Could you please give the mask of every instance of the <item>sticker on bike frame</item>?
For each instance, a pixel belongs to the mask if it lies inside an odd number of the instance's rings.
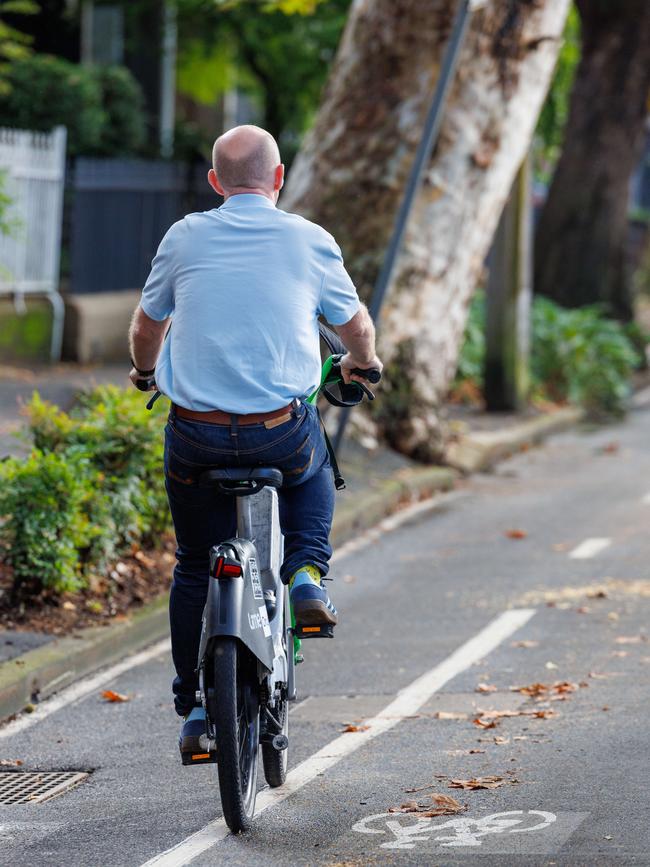
[[[258,610],[262,625],[263,632],[265,637],[271,637],[271,631],[269,622],[268,615],[265,605],[261,605]]]
[[[380,849],[399,850],[425,848],[422,844],[430,840],[443,848],[458,847],[481,847],[488,837],[495,835],[507,836],[514,834],[543,831],[558,821],[558,814],[539,810],[512,810],[475,818],[460,816],[449,819],[442,817],[419,817],[415,814],[381,813],[369,816],[353,825],[352,830],[358,833],[370,835],[389,835],[390,839],[380,843]],[[564,838],[572,832],[586,814],[563,814],[561,818],[569,820],[559,823],[564,827],[557,829]],[[516,845],[521,848],[521,841]]]
[[[255,558],[249,558],[249,566],[254,599],[260,600],[263,599],[263,595],[257,563]]]

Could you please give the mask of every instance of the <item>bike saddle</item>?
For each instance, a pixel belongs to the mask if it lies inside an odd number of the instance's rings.
[[[224,469],[211,469],[202,473],[199,478],[199,484],[204,487],[215,487],[222,493],[234,496],[246,496],[256,494],[263,488],[267,486],[278,488],[283,484],[283,474],[279,469],[272,467],[255,467],[251,468],[240,467]]]

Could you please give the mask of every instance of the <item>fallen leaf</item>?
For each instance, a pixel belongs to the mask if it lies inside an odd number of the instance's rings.
[[[628,651],[619,650],[617,651],[613,651],[610,656],[616,657],[623,658],[629,655]]]
[[[539,641],[531,640],[522,640],[516,641],[511,643],[511,647],[516,648],[533,648],[539,646]]]
[[[448,795],[440,793],[434,793],[427,797],[431,800],[429,804],[419,803],[413,800],[407,801],[399,807],[392,807],[387,810],[391,813],[417,813],[425,817],[432,817],[446,815],[453,815],[466,810],[468,806],[460,804],[456,799]]]
[[[126,702],[130,701],[130,697],[126,695],[110,690],[106,690],[101,693],[102,698],[106,701],[112,703],[117,703]]]
[[[621,673],[613,673],[603,672],[601,673],[593,671],[588,673],[588,677],[595,679],[605,679],[619,675]]]
[[[0,767],[18,767],[23,765],[23,760],[15,759],[14,760],[8,759],[0,759]]]
[[[366,731],[370,729],[370,725],[365,725],[347,724],[342,730],[343,733],[348,733],[361,732]]]
[[[547,661],[545,665],[545,668],[549,670],[553,670],[558,669],[558,665],[551,661]]]
[[[485,729],[495,728],[497,724],[496,720],[490,720],[480,717],[473,719],[473,724]]]
[[[494,743],[498,745],[504,745],[509,743],[510,742],[510,738],[501,736],[495,736],[494,739]]]
[[[464,720],[468,719],[468,713],[456,712],[438,711],[433,714],[434,718],[445,720]]]
[[[610,709],[610,707],[608,706],[603,706],[602,709],[602,711],[609,711]]]
[[[482,754],[486,752],[486,750],[482,749],[471,749],[467,752],[470,754]]]
[[[614,611],[612,611],[608,613],[608,619],[612,620],[613,621],[617,621],[620,619],[618,613]]]
[[[619,644],[639,644],[648,640],[646,635],[640,634],[642,635],[630,636],[617,636],[614,641]]]
[[[465,790],[488,789],[494,789],[517,781],[513,780],[505,780],[501,777],[497,776],[487,776],[464,780],[462,779],[451,779],[449,783],[449,787],[454,788],[460,788]]]
[[[585,614],[586,614],[590,613],[591,609],[589,607],[585,606],[581,606],[576,609],[576,613]]]
[[[567,550],[569,546],[569,543],[564,542],[566,543],[557,543],[552,545],[552,550],[559,552],[562,552]]]
[[[620,447],[619,443],[615,441],[608,443],[601,448],[601,454],[615,454],[619,451]]]
[[[528,534],[527,531],[520,529],[510,529],[505,532],[505,536],[510,539],[520,540],[526,538]]]
[[[482,693],[492,693],[497,691],[497,686],[484,683],[479,683],[475,689],[475,692]]]

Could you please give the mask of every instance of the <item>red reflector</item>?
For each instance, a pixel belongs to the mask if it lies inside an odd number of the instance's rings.
[[[213,576],[216,578],[229,578],[241,576],[243,574],[241,565],[236,560],[221,556],[216,559],[214,566]]]
[[[241,566],[237,565],[230,564],[224,563],[220,578],[221,577],[232,577],[241,576],[242,572]]]

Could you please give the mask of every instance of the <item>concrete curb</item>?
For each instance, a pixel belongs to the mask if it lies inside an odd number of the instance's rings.
[[[103,627],[92,627],[54,641],[6,662],[0,668],[0,722],[100,668],[110,665],[168,635],[167,598],[161,598],[145,605],[126,620]],[[398,471],[391,477],[378,482],[374,488],[361,496],[339,499],[331,538],[334,545],[339,546],[372,527],[406,503],[417,501],[452,488],[460,472],[469,473],[488,469],[498,461],[553,434],[579,423],[584,417],[582,410],[569,408],[519,424],[511,429],[472,434],[451,445],[447,456],[450,467],[417,467]]]
[[[512,455],[526,447],[536,444],[551,435],[573,427],[585,419],[585,411],[576,407],[567,407],[546,415],[531,419],[507,429],[487,432],[476,432],[461,438],[449,446],[446,455],[447,464],[465,474],[488,470],[499,461]]]
[[[47,644],[6,662],[0,666],[0,721],[47,697],[100,668],[110,665],[167,635],[169,628],[166,596],[145,605],[126,620],[106,626],[83,629],[70,636],[55,639]],[[451,489],[458,474],[454,471],[436,466],[401,471],[381,482],[370,492],[346,502],[339,501],[331,538],[335,545],[340,545],[372,526],[406,502],[420,500],[434,493]]]

